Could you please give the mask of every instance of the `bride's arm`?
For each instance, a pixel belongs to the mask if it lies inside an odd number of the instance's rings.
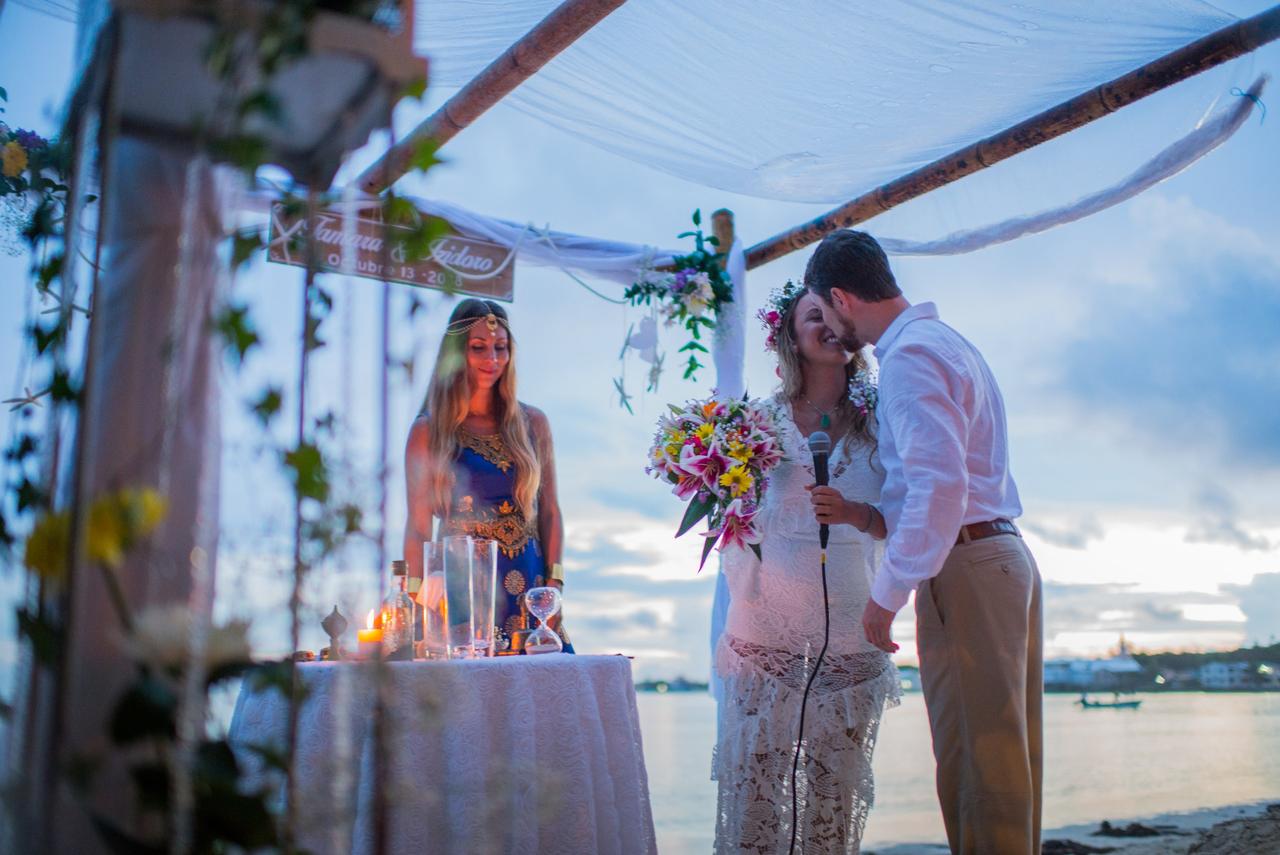
[[[883,515],[872,505],[862,502],[847,500],[833,487],[809,485],[806,489],[810,491],[817,521],[828,525],[841,524],[848,524],[877,539],[885,539],[887,531]]]
[[[855,519],[854,525],[861,531],[870,535],[875,539],[884,540],[887,536],[887,527],[884,517],[876,507],[868,503],[853,502]]]

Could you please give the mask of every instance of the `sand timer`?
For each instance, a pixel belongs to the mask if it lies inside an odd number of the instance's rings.
[[[525,598],[529,612],[538,619],[539,625],[529,635],[523,648],[526,654],[554,653],[563,651],[563,643],[559,636],[547,626],[547,621],[561,610],[561,593],[556,587],[537,587],[526,591]]]

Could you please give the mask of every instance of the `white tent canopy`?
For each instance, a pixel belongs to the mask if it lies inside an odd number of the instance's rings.
[[[995,0],[837,4],[822,0],[800,0],[782,5],[766,0],[650,0],[622,5],[505,98],[503,103],[611,152],[717,189],[779,200],[822,202],[844,201],[1168,53],[1235,21],[1231,15],[1198,0],[1146,0],[1136,4],[1105,0],[1011,3]],[[419,48],[432,59],[432,86],[461,87],[558,5],[557,0],[435,0],[418,5]]]

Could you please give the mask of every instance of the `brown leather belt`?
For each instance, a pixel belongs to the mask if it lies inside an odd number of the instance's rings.
[[[998,519],[990,521],[980,522],[961,526],[956,542],[957,546],[979,540],[1004,534],[1010,534],[1021,537],[1019,530],[1013,522],[1007,519]]]

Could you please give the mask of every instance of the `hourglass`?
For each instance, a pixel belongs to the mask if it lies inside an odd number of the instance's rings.
[[[554,653],[563,651],[563,643],[559,636],[547,626],[546,622],[561,609],[561,593],[556,587],[537,587],[526,591],[525,598],[529,612],[540,621],[538,627],[531,632],[525,642],[524,649],[526,654]]]

